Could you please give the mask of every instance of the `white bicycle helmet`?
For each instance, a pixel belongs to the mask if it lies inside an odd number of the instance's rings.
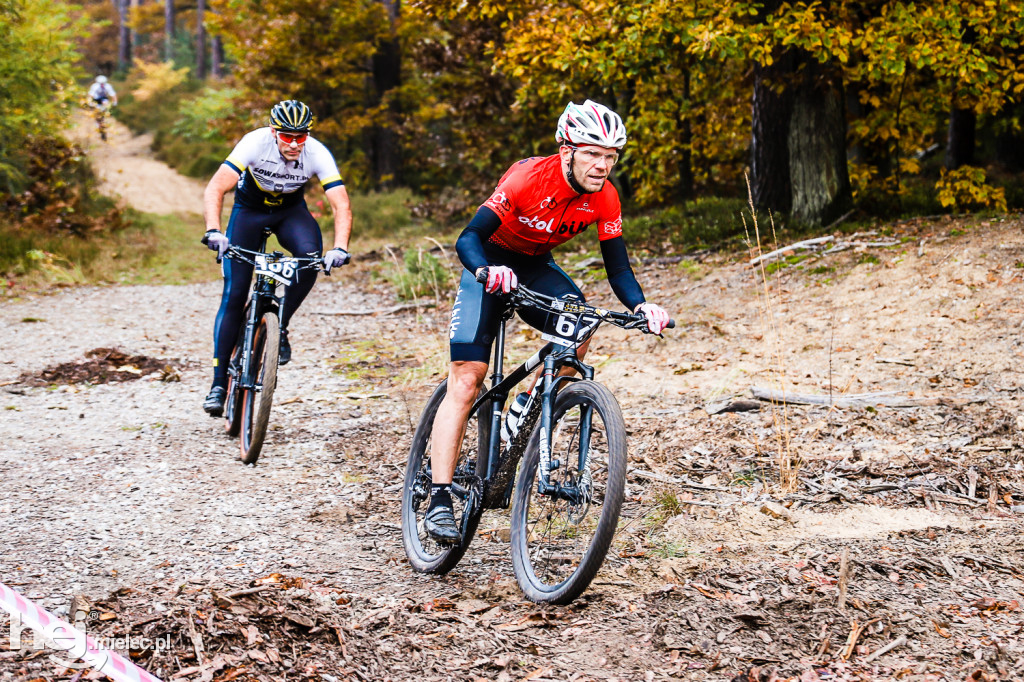
[[[555,138],[558,143],[573,146],[584,144],[592,144],[604,147],[620,149],[626,144],[627,138],[623,122],[619,115],[607,107],[588,99],[581,105],[569,102],[558,120]]]
[[[98,83],[103,84],[107,82],[107,77],[103,75],[98,75],[95,80]]]

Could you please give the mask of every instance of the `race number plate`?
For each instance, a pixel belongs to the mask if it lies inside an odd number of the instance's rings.
[[[591,314],[582,314],[570,310],[558,313],[549,312],[542,335],[543,340],[550,341],[568,347],[577,347],[592,331],[600,323],[600,318]],[[574,308],[578,310],[579,306],[571,304],[566,304],[565,308]]]
[[[255,257],[255,275],[268,277],[286,286],[291,285],[295,277],[298,266],[297,260],[293,258],[285,257],[275,260],[268,259],[266,255],[261,254]]]

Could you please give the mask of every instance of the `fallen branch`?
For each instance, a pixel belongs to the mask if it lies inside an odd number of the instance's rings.
[[[838,591],[837,608],[841,609],[845,609],[848,584],[850,570],[849,553],[849,547],[845,547],[841,556],[840,571],[838,583]]]
[[[899,395],[899,392],[892,391],[834,396],[794,393],[755,386],[750,389],[753,396],[759,400],[782,404],[805,404],[844,408],[882,405],[895,408],[950,404],[957,401],[946,398],[917,398]],[[986,402],[988,398],[975,396],[974,397],[958,399],[968,403]]]
[[[786,253],[798,249],[809,249],[819,245],[834,241],[835,237],[829,236],[804,240],[759,256],[750,260],[749,265],[755,266],[761,263],[773,260]]]
[[[845,661],[849,660],[852,655],[858,640],[865,629],[880,619],[878,618],[873,618],[860,625],[854,618],[850,620],[851,631],[845,646],[840,654],[840,658]]]
[[[869,663],[879,657],[907,643],[907,638],[905,635],[901,635],[887,645],[879,649],[872,653],[864,659],[863,663]]]
[[[436,303],[432,302],[419,301],[419,302],[398,305],[388,308],[365,310],[327,311],[313,311],[313,314],[335,316],[340,316],[344,315],[353,316],[362,316],[380,314],[391,314],[411,309],[428,308],[436,307]]]

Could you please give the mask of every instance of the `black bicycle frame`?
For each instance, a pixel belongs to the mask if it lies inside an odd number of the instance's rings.
[[[542,430],[540,439],[541,457],[538,493],[564,496],[549,483],[550,456],[548,437],[552,426],[555,390],[560,382],[580,381],[578,377],[556,376],[557,369],[566,366],[574,367],[582,376],[583,380],[593,380],[594,368],[582,362],[577,355],[577,346],[564,346],[550,342],[513,371],[508,377],[503,377],[503,367],[506,323],[511,316],[511,309],[500,321],[498,333],[495,338],[494,357],[494,370],[491,376],[491,388],[475,402],[470,412],[471,416],[490,403],[490,421],[489,438],[486,449],[478,453],[476,474],[485,481],[485,508],[507,507],[509,490],[498,491],[489,489],[491,482],[508,477],[511,484],[511,475],[523,453],[506,449],[506,457],[491,457],[500,451],[500,427],[503,409],[511,389],[543,365],[542,383],[539,395],[541,402],[540,426]],[[586,463],[582,460],[589,450],[589,429],[592,410],[584,406],[581,424],[581,433],[588,441],[580,444],[580,471]],[[586,338],[590,338],[599,325],[595,325]],[[505,475],[498,478],[500,468]]]

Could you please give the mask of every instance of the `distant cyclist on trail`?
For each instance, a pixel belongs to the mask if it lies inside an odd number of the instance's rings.
[[[89,88],[88,95],[91,105],[99,107],[105,107],[108,105],[116,106],[118,101],[116,93],[114,89],[110,84],[106,76],[99,74]]]
[[[323,247],[320,227],[307,208],[302,190],[312,176],[318,176],[334,214],[334,247],[324,255],[324,268],[328,272],[349,262],[348,246],[352,223],[349,197],[332,154],[322,143],[309,135],[314,119],[308,106],[296,100],[286,100],[275,105],[270,112],[270,126],[252,131],[244,136],[211,179],[204,193],[205,241],[222,258],[230,245],[252,250],[259,248],[264,227],[270,227],[281,245],[295,256],[320,255]],[[223,263],[224,287],[214,327],[213,385],[202,407],[214,418],[223,414],[228,376],[228,363],[240,329],[254,267],[246,263],[227,259]],[[279,364],[284,365],[292,358],[287,333],[289,321],[315,283],[316,270],[301,270],[295,283],[287,288],[282,307]],[[226,234],[220,230],[224,194],[237,187]]]
[[[509,292],[521,283],[542,294],[583,299],[580,289],[552,258],[550,251],[596,223],[604,264],[612,290],[629,311],[645,313],[649,330],[659,334],[670,322],[667,311],[647,301],[630,265],[623,237],[620,202],[614,186],[606,181],[627,139],[621,117],[603,105],[588,100],[581,105],[569,102],[558,121],[555,138],[560,145],[557,155],[528,158],[515,163],[500,180],[492,196],[480,207],[455,244],[464,269],[454,305],[449,333],[451,362],[446,395],[437,411],[431,439],[431,501],[425,517],[425,531],[438,542],[456,544],[462,539],[452,509],[451,486],[464,424],[486,376],[491,347],[504,305],[498,294]],[[500,434],[506,441],[516,432],[531,395],[522,392],[511,406]],[[522,311],[525,322],[539,329],[544,325],[545,315]],[[579,358],[584,357],[589,341],[579,347]]]

